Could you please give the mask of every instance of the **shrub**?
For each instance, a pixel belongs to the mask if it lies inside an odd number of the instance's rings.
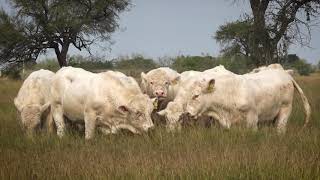
[[[113,65],[111,61],[108,61],[104,59],[101,57],[95,57],[85,58],[82,56],[71,56],[69,59],[69,65],[75,67],[79,67],[87,70],[90,71],[105,69],[112,69],[113,67]]]
[[[55,72],[60,69],[60,67],[56,59],[52,58],[47,58],[49,59],[45,59],[39,62],[33,67],[30,69],[34,70],[45,69]]]
[[[21,67],[17,66],[14,66],[14,67],[4,70],[1,72],[1,76],[3,76],[7,77],[11,79],[19,79],[23,78],[21,76]]]
[[[244,74],[250,71],[253,67],[253,65],[249,58],[244,56],[224,56],[217,58],[217,64],[220,64],[225,66],[225,68],[235,73],[240,74]]]
[[[145,58],[141,55],[136,55],[130,58],[122,58],[119,60],[115,62],[115,68],[118,69],[136,69],[141,70],[148,71],[157,67],[158,66],[152,59],[146,58]]]
[[[305,60],[301,59],[299,60],[298,60],[291,64],[287,64],[286,67],[291,68],[293,68],[297,70],[300,75],[309,75],[314,72],[314,70],[311,64],[307,63]]]
[[[173,58],[172,68],[177,70],[179,72],[187,71],[188,70],[194,70],[201,71],[212,68],[218,65],[214,58],[210,56],[203,56],[205,57],[197,56],[179,56],[174,59]]]

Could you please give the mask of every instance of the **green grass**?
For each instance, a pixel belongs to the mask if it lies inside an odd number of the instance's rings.
[[[284,135],[278,136],[274,127],[264,127],[256,133],[249,130],[240,128],[233,128],[229,130],[225,130],[214,127],[207,129],[199,127],[190,127],[185,129],[180,133],[171,134],[160,128],[156,129],[152,134],[140,136],[123,134],[108,136],[98,135],[91,141],[85,141],[82,135],[74,132],[70,133],[61,140],[54,135],[40,134],[32,139],[25,137],[16,118],[16,112],[12,102],[22,82],[0,79],[0,179],[157,179],[161,178],[170,179],[297,179],[320,179],[320,74],[315,74],[309,77],[297,77],[298,81],[309,98],[313,109],[312,120],[308,128],[301,131],[303,120],[302,106],[299,98],[295,98],[294,109],[288,125],[288,132]]]

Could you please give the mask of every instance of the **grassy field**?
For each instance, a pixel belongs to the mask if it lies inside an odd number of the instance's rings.
[[[303,113],[300,99],[296,96],[293,113],[289,121],[287,134],[281,136],[276,134],[275,127],[263,127],[257,132],[239,128],[233,128],[229,131],[214,127],[210,128],[190,127],[185,129],[180,133],[172,134],[167,132],[162,128],[158,128],[151,135],[137,136],[123,134],[108,136],[97,135],[92,141],[85,141],[82,135],[72,132],[60,140],[54,135],[41,134],[33,139],[25,137],[16,118],[16,112],[12,102],[21,84],[21,81],[11,81],[4,79],[0,79],[0,179],[142,179],[157,179],[161,178],[178,179],[292,179],[320,179],[320,74],[313,74],[313,76],[296,78],[311,102],[313,112],[311,122],[307,129],[301,130],[303,122]]]

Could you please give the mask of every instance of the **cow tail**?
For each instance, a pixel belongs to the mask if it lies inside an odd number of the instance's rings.
[[[309,102],[303,91],[295,80],[292,77],[292,81],[295,88],[298,92],[302,100],[304,108],[305,119],[304,126],[302,127],[306,127],[310,120],[311,112],[311,107]]]

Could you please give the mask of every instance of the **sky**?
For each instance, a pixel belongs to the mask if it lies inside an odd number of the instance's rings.
[[[141,54],[148,57],[157,58],[166,56],[189,55],[194,55],[209,54],[215,56],[219,56],[220,46],[212,37],[220,25],[237,19],[245,12],[250,13],[248,1],[241,0],[233,4],[234,0],[132,0],[133,5],[129,11],[121,14],[119,23],[121,28],[112,35],[113,44],[103,43],[99,43],[92,47],[91,51],[93,55],[105,56],[108,58],[116,58],[114,57],[136,54]],[[316,27],[312,32],[311,48],[302,47],[299,45],[293,45],[288,53],[294,53],[312,63],[317,63],[320,59],[320,27]],[[72,47],[69,54],[76,54],[89,55],[84,51],[80,52]],[[46,56],[51,56],[54,54],[50,53]],[[0,0],[1,3],[6,0]],[[108,49],[101,47],[109,47]]]

